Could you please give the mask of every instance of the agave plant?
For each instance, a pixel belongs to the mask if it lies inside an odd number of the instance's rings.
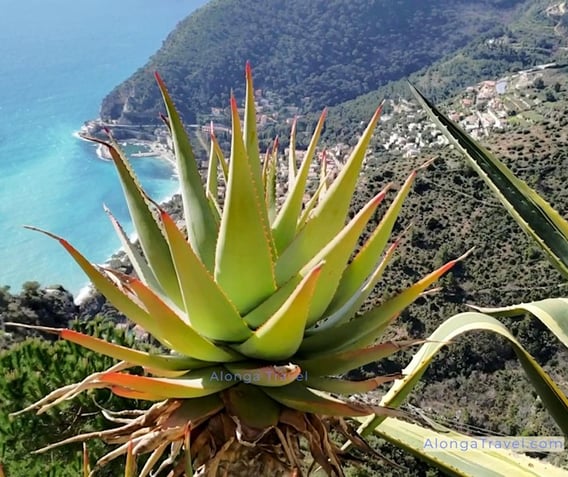
[[[541,321],[564,345],[568,347],[568,297],[559,297],[498,308],[489,308],[470,305],[475,311],[456,315],[448,319],[433,333],[404,370],[404,377],[396,381],[380,402],[387,406],[398,406],[412,390],[439,349],[460,334],[475,330],[485,330],[497,333],[509,340],[527,376],[541,400],[564,435],[568,437],[568,399],[560,387],[553,381],[507,329],[496,317],[517,317],[529,313]],[[415,98],[449,141],[486,183],[508,212],[543,251],[564,278],[568,278],[568,222],[549,203],[527,184],[513,174],[507,166],[453,122],[415,88],[410,86]],[[377,415],[364,419],[358,433],[366,435],[372,432],[392,443],[409,451],[450,475],[463,476],[496,476],[511,475],[532,477],[547,476],[568,476],[568,471],[524,456],[490,451],[480,454],[447,451],[433,455],[423,450],[424,439],[433,437],[437,434],[414,424]],[[466,437],[448,428],[439,437],[458,441]]]
[[[287,171],[282,174],[276,146],[261,159],[258,141],[251,69],[247,63],[244,129],[241,125],[236,100],[231,97],[232,139],[230,160],[226,161],[212,130],[208,176],[204,186],[189,139],[163,81],[155,75],[164,100],[179,173],[184,216],[180,225],[145,194],[115,140],[91,139],[107,147],[117,169],[142,252],[128,238],[117,220],[107,211],[135,270],[135,277],[92,264],[63,238],[44,232],[61,243],[104,296],[128,318],[151,334],[170,353],[152,354],[124,347],[70,330],[51,330],[64,339],[120,360],[112,368],[55,391],[31,407],[43,411],[88,389],[107,388],[117,395],[156,402],[147,411],[129,414],[130,418],[107,413],[108,418],[122,424],[112,429],[74,437],[46,448],[96,437],[119,446],[99,460],[95,469],[126,453],[128,474],[134,476],[136,455],[151,454],[138,474],[145,477],[156,467],[170,466],[176,475],[191,475],[194,470],[211,475],[276,475],[288,472],[302,473],[301,435],[315,460],[329,474],[342,475],[339,451],[328,436],[329,424],[335,422],[343,432],[348,428],[340,418],[351,416],[399,416],[400,412],[386,406],[372,406],[351,398],[340,398],[367,392],[401,375],[378,376],[357,382],[339,376],[417,343],[413,341],[380,341],[390,323],[460,259],[453,260],[393,297],[365,313],[357,313],[379,281],[400,240],[390,241],[391,232],[418,171],[412,172],[362,247],[358,247],[359,239],[392,185],[387,185],[348,221],[348,212],[368,145],[380,116],[380,106],[334,181],[324,173],[314,194],[306,198],[317,146],[326,114],[322,114],[303,160],[298,164],[295,147],[295,125],[292,129]],[[225,181],[225,194],[221,196],[218,177]]]

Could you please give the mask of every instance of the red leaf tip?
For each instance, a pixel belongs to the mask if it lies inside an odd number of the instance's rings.
[[[382,112],[383,107],[385,102],[384,103],[384,99],[377,108],[373,116],[372,121],[378,121],[379,118]]]
[[[173,220],[169,214],[162,208],[161,207],[157,209],[160,215],[160,219],[163,221],[173,221]]]
[[[377,194],[375,196],[372,200],[371,198],[371,203],[374,205],[378,205],[386,196],[388,192],[388,187],[387,187]]]

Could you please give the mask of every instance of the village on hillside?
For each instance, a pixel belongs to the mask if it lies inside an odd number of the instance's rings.
[[[457,123],[474,138],[478,139],[496,132],[503,132],[519,124],[528,124],[540,118],[534,109],[542,100],[555,102],[554,91],[558,91],[561,86],[558,82],[547,86],[543,78],[545,70],[559,68],[556,63],[540,65],[496,80],[486,80],[468,87],[451,102],[444,105],[444,110],[452,120]],[[434,124],[428,120],[417,104],[401,98],[387,100],[385,106],[389,113],[382,116],[381,121],[384,127],[377,130],[375,142],[387,150],[400,153],[404,157],[417,157],[423,148],[440,148],[448,145],[448,141]],[[269,92],[259,89],[254,92],[257,111],[257,127],[260,131],[272,124],[284,123],[289,125],[302,114],[301,108],[285,104]],[[312,162],[311,176],[319,175],[322,161],[325,162],[327,174],[332,178],[339,170],[344,159],[350,148],[347,144],[338,143],[319,153],[318,160]],[[208,134],[212,126],[216,133],[230,133],[230,111],[226,108],[214,107],[206,118],[208,123],[204,125],[190,125],[190,129],[198,129]],[[301,160],[306,151],[297,150],[297,159]],[[242,116],[245,112],[241,107],[239,111]]]
[[[452,102],[443,108],[449,118],[458,124],[475,139],[490,135],[495,132],[503,132],[516,124],[529,123],[540,118],[533,108],[543,100],[533,90],[542,90],[546,87],[543,78],[543,70],[556,67],[555,63],[542,65],[495,80],[486,80],[467,88]],[[393,122],[390,134],[381,142],[385,149],[401,153],[406,157],[418,156],[423,147],[442,147],[447,145],[448,141],[434,124],[428,121],[422,111],[415,103],[402,99],[388,101],[393,113],[388,116],[383,116],[382,120]],[[555,101],[554,94],[549,90],[546,94],[546,100]],[[551,89],[559,88],[561,84],[557,83]]]

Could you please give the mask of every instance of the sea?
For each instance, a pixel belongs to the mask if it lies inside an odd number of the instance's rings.
[[[98,157],[95,146],[78,138],[76,134],[85,121],[97,117],[102,99],[115,86],[130,76],[156,52],[170,31],[192,11],[205,4],[207,0],[100,0],[88,2],[73,0],[0,0],[0,287],[7,286],[16,294],[25,281],[38,281],[42,286],[62,285],[76,296],[89,282],[81,270],[57,242],[39,233],[24,229],[22,225],[32,225],[64,237],[94,263],[103,263],[120,248],[120,243],[102,207],[105,203],[123,224],[128,233],[133,232],[119,182],[113,164]],[[149,157],[137,158],[131,161],[142,184],[151,197],[161,202],[176,192],[178,185],[171,165],[166,161]]]

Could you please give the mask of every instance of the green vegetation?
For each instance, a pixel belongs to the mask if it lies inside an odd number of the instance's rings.
[[[563,64],[567,63],[568,57],[563,34],[553,27],[568,16],[551,15],[547,8],[552,3],[547,0],[535,0],[526,2],[503,22],[479,35],[466,46],[447,55],[442,59],[400,80],[392,82],[366,94],[330,109],[329,135],[334,141],[347,139],[345,133],[354,127],[365,117],[372,113],[370,105],[381,99],[411,98],[407,80],[415,85],[427,96],[438,103],[448,99],[467,87],[486,79],[497,79],[502,76],[540,64],[556,61]]]
[[[0,460],[8,477],[28,476],[75,477],[81,473],[81,444],[71,444],[64,449],[55,449],[43,454],[35,455],[31,453],[53,442],[54,437],[63,439],[79,433],[104,429],[110,425],[101,414],[101,409],[120,410],[132,406],[133,402],[115,396],[105,390],[98,390],[62,405],[56,410],[52,410],[40,415],[29,413],[8,417],[9,413],[17,412],[36,401],[52,390],[66,384],[71,380],[82,380],[93,372],[108,368],[113,364],[113,360],[64,341],[53,342],[37,338],[29,338],[0,352],[0,400],[2,404],[0,411]],[[135,339],[116,327],[115,323],[94,319],[89,324],[73,322],[73,329],[91,334],[120,344],[133,346]],[[111,477],[122,474],[124,462],[117,461],[98,475]],[[101,456],[105,448],[100,442],[93,442],[88,448],[93,457]],[[133,403],[141,407],[145,403]]]
[[[25,282],[19,294],[12,294],[7,286],[0,289],[0,350],[14,343],[23,339],[28,336],[38,336],[39,334],[32,330],[16,329],[4,330],[3,322],[16,322],[31,325],[38,325],[56,327],[66,327],[75,316],[77,310],[74,304],[72,295],[59,286],[41,288],[38,282]]]
[[[160,99],[153,86],[152,73],[158,70],[172,86],[172,93],[178,100],[182,115],[187,123],[195,123],[199,114],[207,115],[212,107],[225,108],[230,89],[241,83],[243,58],[253,62],[259,81],[256,87],[273,93],[286,104],[300,106],[306,111],[314,111],[354,98],[423,68],[462,47],[477,36],[513,19],[516,6],[531,3],[525,0],[430,0],[393,2],[389,0],[357,0],[347,3],[341,0],[315,0],[307,2],[301,0],[252,2],[244,0],[213,0],[182,22],[145,66],[112,92],[103,102],[100,116],[105,120],[118,120],[126,124],[156,123],[161,109]],[[469,79],[465,71],[460,81]],[[243,95],[243,89],[237,89],[236,94]],[[365,113],[360,119],[371,116]]]

